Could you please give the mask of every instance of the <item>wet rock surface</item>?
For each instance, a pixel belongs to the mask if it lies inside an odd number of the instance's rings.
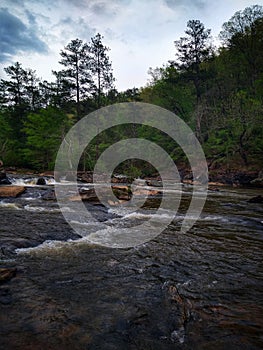
[[[263,197],[260,195],[253,197],[248,200],[249,203],[263,203]]]
[[[255,179],[251,180],[250,184],[253,186],[258,187],[263,187],[263,171],[260,171],[258,174],[258,175]]]
[[[55,201],[45,201],[40,197],[53,188],[29,187],[17,198],[5,199],[0,208],[1,225],[0,244],[0,269],[16,269],[16,276],[0,284],[0,349],[10,350],[39,349],[139,350],[210,349],[235,349],[258,350],[262,348],[262,315],[263,311],[262,294],[263,284],[262,253],[263,249],[262,228],[262,205],[257,203],[248,205],[248,199],[262,195],[254,190],[228,190],[221,188],[217,191],[209,191],[207,204],[200,219],[188,233],[180,232],[180,217],[189,205],[191,186],[185,186],[179,213],[163,233],[148,243],[129,249],[112,249],[94,245],[80,238],[65,221]],[[99,222],[110,222],[118,216],[103,206],[96,206],[85,200],[85,206]],[[131,222],[136,225],[141,222],[141,216],[149,216],[157,202],[157,198],[153,194],[152,203]],[[78,213],[72,212],[72,218],[77,221]],[[17,251],[18,247],[28,249]]]
[[[10,185],[11,183],[11,182],[6,173],[4,172],[0,172],[0,185]]]
[[[46,179],[43,177],[41,177],[37,179],[36,184],[37,185],[46,185]]]
[[[16,197],[20,195],[25,191],[25,187],[23,186],[0,186],[0,198],[3,197]]]
[[[8,281],[12,278],[15,277],[17,270],[16,268],[0,268],[0,283],[2,283]]]

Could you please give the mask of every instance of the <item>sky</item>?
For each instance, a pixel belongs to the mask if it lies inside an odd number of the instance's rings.
[[[171,60],[175,59],[175,50],[174,41],[183,36],[188,19],[197,19],[204,23],[205,27],[211,29],[216,42],[223,23],[229,20],[236,12],[254,4],[263,5],[263,0],[253,2],[246,0],[106,0],[0,0],[0,78],[7,79],[3,68],[19,61],[24,68],[31,68],[44,80],[54,80],[51,71],[64,68],[59,64],[61,50],[72,40],[78,38],[88,43],[92,37],[99,33],[103,36],[103,44],[110,48],[109,55],[112,62],[114,76],[116,80],[115,85],[120,92],[129,88],[145,86],[150,78],[148,73],[149,68],[159,67]]]

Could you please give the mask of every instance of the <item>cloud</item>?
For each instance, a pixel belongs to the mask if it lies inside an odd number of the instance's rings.
[[[179,6],[183,5],[186,7],[194,7],[202,9],[205,7],[206,3],[204,0],[164,0],[164,2],[168,7],[172,8],[176,8]]]
[[[21,52],[30,52],[47,53],[48,49],[47,45],[38,37],[35,30],[35,26],[31,25],[35,22],[35,18],[31,15],[27,14],[31,23],[30,27],[28,27],[17,17],[13,15],[5,8],[1,8],[0,11],[0,62],[5,62],[9,61],[15,55]]]
[[[89,41],[91,37],[95,35],[96,31],[96,29],[91,27],[83,17],[74,18],[74,19],[68,16],[63,18],[57,23],[51,27],[53,37],[56,38],[56,42],[64,45],[67,41],[74,39],[77,37],[85,41]]]

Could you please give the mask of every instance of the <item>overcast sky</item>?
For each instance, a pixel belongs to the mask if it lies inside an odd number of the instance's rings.
[[[125,90],[129,88],[145,86],[149,77],[147,73],[149,67],[160,67],[169,60],[174,59],[175,50],[173,42],[183,36],[187,21],[191,19],[198,19],[202,21],[206,28],[211,28],[214,38],[219,34],[222,24],[229,19],[237,11],[254,4],[263,5],[263,0],[253,2],[246,0],[55,0],[0,0],[0,77],[6,78],[3,68],[17,61],[21,62],[24,68],[31,68],[36,70],[38,76],[48,80],[53,80],[51,70],[58,70],[63,68],[58,64],[60,58],[59,51],[73,39],[79,38],[86,42],[98,32],[104,36],[103,43],[111,49],[109,54],[112,61],[117,90]]]

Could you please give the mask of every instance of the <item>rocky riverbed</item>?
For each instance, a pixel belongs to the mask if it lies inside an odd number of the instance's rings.
[[[251,188],[211,187],[208,192],[207,202],[199,220],[187,233],[181,233],[180,227],[192,194],[192,185],[183,184],[181,204],[175,218],[167,208],[156,219],[159,223],[171,215],[172,221],[159,236],[144,244],[126,249],[114,249],[92,244],[84,237],[80,237],[65,220],[53,195],[54,178],[44,177],[45,183],[37,185],[38,177],[9,175],[13,186],[22,186],[25,190],[16,196],[0,198],[1,231],[0,240],[0,349],[51,349],[132,349],[257,349],[261,349],[263,345],[263,333],[262,322],[263,306],[262,299],[263,281],[262,255],[263,249],[263,203],[250,201],[263,194],[261,189]],[[162,188],[159,182],[149,188],[149,183],[140,183],[140,191],[148,191],[148,204],[135,213],[127,214],[118,203],[109,209],[89,199],[93,197],[91,185],[81,181],[79,185],[80,196],[88,196],[84,202],[88,211],[92,212],[95,221],[88,222],[88,230],[95,233],[101,230],[100,223],[109,225],[108,232],[122,225],[137,225],[153,217],[159,204]],[[130,184],[120,183],[118,188],[120,197],[129,192]],[[173,199],[177,192],[171,186],[169,194]]]

